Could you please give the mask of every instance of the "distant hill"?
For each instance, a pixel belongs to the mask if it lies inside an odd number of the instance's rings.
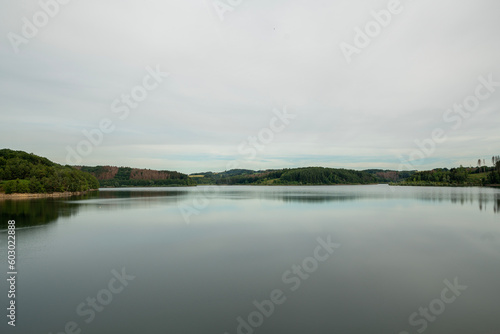
[[[497,161],[495,167],[476,167],[468,168],[462,167],[449,169],[445,168],[437,168],[432,170],[416,172],[409,178],[399,183],[400,185],[415,186],[498,186],[500,183],[500,161]]]
[[[78,192],[107,187],[123,187],[138,186],[143,187],[166,186],[223,185],[320,185],[389,183],[397,185],[475,186],[500,184],[500,156],[494,157],[494,167],[458,168],[440,168],[429,171],[399,171],[375,169],[360,171],[345,169],[318,167],[291,168],[262,170],[234,169],[222,172],[201,172],[188,175],[174,171],[144,169],[110,166],[64,166],[53,162],[48,159],[28,152],[0,149],[0,193],[43,193]]]
[[[105,166],[97,166],[93,167],[85,166],[75,166],[74,168],[91,174],[98,179],[102,187],[143,186],[188,186],[196,184],[188,175],[174,171],[142,169],[127,167]]]
[[[0,149],[0,191],[7,193],[5,194],[18,193],[45,193],[68,192],[80,192],[99,188],[99,182],[95,177],[88,173],[76,170],[69,166],[63,166],[53,162],[46,158],[22,151],[16,151],[8,149]]]
[[[364,172],[371,174],[375,176],[379,182],[384,183],[395,182],[399,182],[404,180],[407,179],[413,175],[417,171],[398,171],[392,170],[372,169],[367,169],[369,170],[364,170]]]
[[[225,171],[220,173],[207,172],[191,174],[191,178],[198,184],[239,185],[249,184],[258,185],[324,185],[347,184],[369,184],[378,182],[375,176],[365,172],[346,169],[339,169],[320,167],[307,167],[303,168],[278,169],[255,171],[242,169]]]

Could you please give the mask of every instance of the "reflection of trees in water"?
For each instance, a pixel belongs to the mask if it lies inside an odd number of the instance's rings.
[[[494,212],[496,213],[500,213],[500,194],[499,196],[497,193],[496,198],[494,202]]]
[[[74,203],[68,202],[67,199],[45,198],[40,199],[14,200],[6,200],[0,201],[0,229],[6,229],[8,224],[8,220],[16,220],[16,227],[25,227],[49,224],[56,221],[61,217],[69,217],[75,215],[78,211],[79,205]],[[89,193],[87,194],[73,197],[70,199],[85,199],[94,198],[99,195],[95,193]]]
[[[216,196],[227,199],[234,200],[257,199],[264,199],[279,200],[285,202],[319,203],[324,202],[350,201],[358,199],[369,198],[361,193],[344,193],[304,191],[252,191],[250,188],[249,191],[235,190],[228,190],[227,189],[219,193],[215,192],[205,194],[208,198]]]
[[[403,199],[401,198],[417,199],[422,201],[443,202],[450,202],[454,204],[458,204],[463,205],[467,203],[471,204],[478,203],[480,210],[491,210],[490,205],[493,205],[493,211],[500,214],[500,194],[465,192],[453,192],[449,193],[437,191],[428,193],[364,193],[344,193],[340,194],[330,193],[312,193],[289,192],[282,193],[278,192],[262,193],[258,195],[258,197],[281,200],[285,202],[326,202],[349,201],[364,199]]]
[[[67,198],[43,198],[20,200],[6,200],[0,201],[0,229],[6,229],[8,225],[8,220],[16,220],[16,227],[24,227],[44,225],[55,222],[60,218],[66,217],[70,217],[77,214],[80,208],[86,200],[142,198],[155,198],[169,196],[178,196],[187,193],[186,191],[173,191],[168,192],[158,191],[103,191],[99,192],[90,192],[86,194]],[[130,203],[125,203],[123,207],[130,207]]]
[[[174,191],[170,190],[166,191],[152,190],[154,191],[148,190],[141,191],[135,190],[119,190],[115,191],[99,191],[99,199],[115,199],[119,198],[123,199],[130,198],[139,198],[156,197],[175,196],[184,195],[189,192],[185,190],[176,190]]]
[[[174,188],[171,188],[167,190],[156,189],[158,190],[121,190],[110,190],[100,191],[98,197],[90,201],[81,201],[80,203],[89,206],[96,206],[99,208],[104,208],[107,210],[126,210],[139,207],[146,208],[155,205],[161,205],[167,203],[173,203],[178,201],[189,193],[188,191]]]
[[[424,200],[438,201],[449,200],[453,203],[463,205],[467,203],[471,204],[478,203],[478,206],[481,211],[488,210],[489,206],[493,204],[493,211],[496,213],[500,213],[500,194],[482,193],[477,194],[467,192],[469,193],[455,193],[443,196],[443,194],[437,194],[430,196],[427,198],[421,198]]]
[[[285,196],[281,196],[281,199],[285,202],[295,202],[310,203],[333,202],[337,202],[350,201],[358,199],[360,199],[360,197],[355,195],[351,196],[344,196],[346,195],[338,196],[302,196],[298,195],[294,196],[286,195]]]
[[[500,215],[500,194],[495,194],[495,195],[492,200],[490,196],[485,196],[484,194],[480,194],[479,199],[478,197],[479,208],[482,212],[483,209],[487,211],[489,203],[491,200],[493,207],[494,214],[495,213],[499,213]]]
[[[132,190],[108,191],[92,192],[84,195],[71,197],[70,199],[53,198],[22,200],[8,200],[0,201],[0,229],[6,229],[8,220],[16,220],[16,227],[25,227],[49,224],[61,217],[69,217],[77,214],[81,205],[94,203],[96,205],[101,205],[105,203],[108,209],[114,205],[118,209],[130,208],[136,205],[144,205],[144,200],[164,201],[160,197],[167,197],[171,199],[185,199],[191,196],[204,196],[210,198],[216,197],[237,200],[259,198],[277,200],[288,202],[319,203],[352,201],[364,199],[400,199],[405,198],[426,201],[449,201],[455,204],[477,203],[480,210],[492,210],[500,215],[500,193],[475,192],[448,192],[438,191],[417,193],[413,192],[371,192],[347,190],[335,191],[328,190],[320,191],[297,189],[288,191],[265,191],[252,189],[242,190],[225,188],[221,190],[206,189],[194,192],[181,189],[164,191],[154,190]],[[110,202],[106,201],[112,199],[133,199],[136,198],[141,199],[141,201]]]
[[[423,201],[442,202],[449,202],[462,205],[467,203],[474,205],[477,201],[480,210],[491,210],[490,205],[493,205],[493,211],[500,214],[500,194],[488,192],[479,192],[466,188],[433,188],[422,191],[394,192],[387,188],[386,191],[364,189],[360,191],[344,188],[333,190],[325,188],[323,190],[309,189],[305,186],[304,189],[293,189],[282,191],[256,191],[251,188],[245,190],[225,188],[224,191],[219,192],[216,196],[233,200],[241,200],[255,198],[278,200],[286,202],[299,202],[320,203],[335,202],[352,201],[364,199],[414,199]]]

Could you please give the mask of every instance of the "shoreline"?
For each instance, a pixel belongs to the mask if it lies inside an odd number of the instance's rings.
[[[86,194],[91,191],[96,191],[99,189],[92,189],[92,190],[77,192],[65,192],[43,193],[18,193],[10,194],[0,193],[0,200],[21,200],[27,199],[50,198],[55,198],[68,197]]]
[[[407,184],[391,183],[388,185],[393,186],[397,186],[418,187],[467,187],[492,188],[499,188],[500,184],[492,184],[480,185],[468,184],[464,185],[454,184]]]

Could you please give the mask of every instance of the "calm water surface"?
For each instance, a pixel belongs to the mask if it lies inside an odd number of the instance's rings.
[[[294,334],[313,333],[387,333],[500,334],[500,190],[491,188],[394,187],[375,185],[371,186],[268,187],[241,186],[221,187],[104,189],[97,193],[75,198],[0,202],[0,268],[6,277],[6,221],[16,219],[18,263],[17,325],[14,331],[7,325],[6,310],[2,311],[1,333],[72,333],[64,327],[73,321],[82,333],[110,334],[133,333],[215,334],[252,333]],[[7,282],[3,278],[0,284],[1,305],[7,306]]]

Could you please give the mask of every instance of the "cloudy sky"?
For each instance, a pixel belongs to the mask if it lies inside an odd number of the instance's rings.
[[[367,168],[416,169],[475,165],[478,159],[500,154],[500,2],[493,0],[390,1],[327,0],[142,0],[71,0],[0,0],[0,117],[0,147],[32,152],[63,164],[112,165],[175,170],[188,173],[210,170],[217,171],[235,167],[257,169],[304,166],[324,166],[360,169]]]

